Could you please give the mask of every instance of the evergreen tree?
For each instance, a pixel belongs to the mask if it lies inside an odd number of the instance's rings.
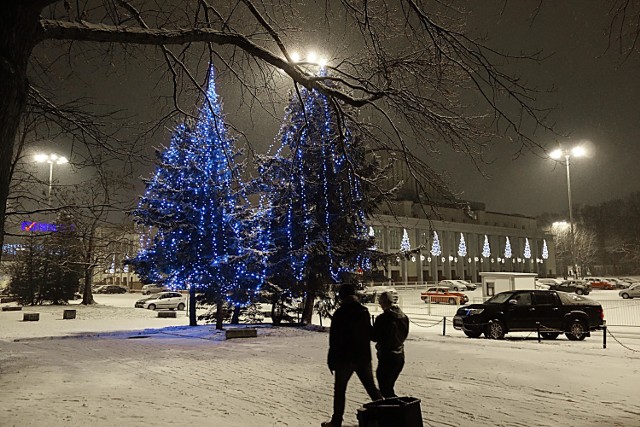
[[[17,296],[19,304],[28,305],[34,305],[46,303],[65,304],[73,298],[79,287],[79,283],[82,273],[82,266],[77,263],[80,254],[78,240],[75,234],[71,217],[62,212],[59,217],[53,231],[49,234],[30,236],[17,254],[17,258],[10,268],[11,279],[9,285],[11,293]]]
[[[244,228],[242,215],[247,203],[242,186],[239,182],[240,166],[237,160],[241,153],[235,147],[235,142],[229,135],[223,120],[222,110],[215,87],[213,66],[209,73],[205,101],[202,106],[197,121],[192,125],[183,124],[177,127],[169,147],[159,155],[159,164],[153,178],[147,182],[146,191],[134,213],[136,223],[148,227],[148,240],[132,263],[144,281],[159,283],[174,289],[189,287],[191,294],[191,325],[195,325],[195,291],[201,292],[205,302],[217,304],[216,328],[222,328],[223,305],[246,303],[262,280],[256,272],[248,272],[246,265],[248,255],[244,243]]]
[[[366,159],[363,140],[352,135],[346,123],[338,121],[336,114],[326,97],[314,91],[303,90],[294,95],[285,113],[285,117],[278,136],[274,153],[263,157],[260,162],[260,191],[268,196],[270,226],[265,228],[264,244],[272,248],[268,260],[269,269],[268,274],[273,282],[297,296],[305,296],[305,305],[302,317],[304,322],[310,322],[315,297],[321,293],[324,285],[343,281],[356,271],[369,267],[375,241],[369,234],[365,219],[377,200],[367,197],[368,188],[362,178],[372,177],[372,183],[378,169],[375,159]]]

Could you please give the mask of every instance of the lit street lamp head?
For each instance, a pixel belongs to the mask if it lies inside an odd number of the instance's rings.
[[[67,158],[63,156],[58,156],[57,154],[53,153],[49,154],[45,154],[39,153],[34,156],[34,160],[41,163],[44,162],[54,164],[64,164],[68,162]]]

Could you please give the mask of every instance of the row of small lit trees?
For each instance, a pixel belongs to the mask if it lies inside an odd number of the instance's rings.
[[[365,220],[376,201],[366,196],[368,189],[362,178],[373,184],[378,173],[375,163],[365,160],[363,139],[351,133],[348,124],[340,120],[329,100],[318,92],[304,89],[292,97],[279,133],[269,153],[258,157],[258,179],[243,182],[242,152],[238,150],[226,127],[211,68],[208,77],[207,95],[196,122],[179,124],[168,148],[159,154],[156,172],[146,183],[146,191],[134,213],[135,222],[147,228],[142,250],[132,262],[143,281],[161,283],[172,288],[189,288],[192,298],[190,325],[195,325],[195,295],[198,290],[206,301],[217,306],[216,326],[222,328],[223,307],[231,305],[237,309],[255,299],[264,283],[271,281],[287,292],[304,297],[303,321],[310,322],[315,297],[321,293],[325,284],[340,282],[347,274],[369,267],[373,244]]]

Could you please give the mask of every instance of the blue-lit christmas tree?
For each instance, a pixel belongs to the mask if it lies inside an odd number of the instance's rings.
[[[217,327],[222,328],[222,308],[224,304],[243,304],[263,281],[260,270],[248,271],[247,265],[250,255],[245,248],[246,231],[242,219],[247,205],[242,186],[239,182],[240,170],[236,160],[240,153],[235,147],[235,141],[228,135],[215,85],[213,66],[209,72],[205,99],[194,124],[180,124],[174,133],[170,146],[159,154],[158,165],[155,174],[146,183],[146,190],[134,214],[135,222],[147,228],[148,232],[141,251],[132,262],[143,281],[159,283],[174,289],[190,288],[191,296],[190,324],[195,325],[195,291],[201,292],[206,302],[217,304]]]
[[[343,116],[339,116],[327,97],[315,91],[303,90],[293,95],[278,136],[269,154],[261,158],[259,180],[262,192],[268,195],[272,219],[268,240],[274,248],[269,257],[269,277],[274,283],[298,296],[305,297],[303,321],[310,322],[315,297],[321,293],[325,284],[342,282],[352,274],[367,269],[370,265],[375,239],[369,235],[366,217],[377,201],[366,196],[367,188],[361,178],[375,176],[376,164],[365,159],[362,139],[352,134]]]

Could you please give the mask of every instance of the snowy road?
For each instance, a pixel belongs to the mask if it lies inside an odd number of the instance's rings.
[[[289,328],[262,328],[257,338],[221,341],[209,325],[192,328],[181,326],[143,332],[147,338],[130,339],[140,332],[107,334],[61,339],[30,339],[17,342],[0,340],[0,426],[152,426],[181,424],[205,426],[313,426],[328,418],[331,411],[332,378],[325,364],[328,337],[327,333]],[[640,363],[640,353],[613,344],[602,350],[600,334],[582,342],[571,342],[563,338],[539,343],[532,338],[497,341],[468,339],[456,331],[443,337],[440,327],[422,328],[413,325],[406,347],[407,363],[396,388],[400,393],[421,398],[425,426],[640,426],[640,402],[637,398]],[[354,378],[349,386],[346,421],[357,425],[356,410],[367,399],[362,387]],[[170,320],[148,317],[152,312],[126,309],[119,316],[129,316],[129,330],[165,326],[156,322]],[[105,308],[84,321],[84,329],[109,330],[109,320],[98,315],[112,313]],[[64,325],[72,325],[73,321],[42,318],[41,336],[52,335]],[[13,324],[3,312],[0,327]],[[23,329],[34,327],[28,322],[18,322]],[[640,340],[632,339],[635,348],[640,350]],[[119,322],[111,329],[122,329]]]

